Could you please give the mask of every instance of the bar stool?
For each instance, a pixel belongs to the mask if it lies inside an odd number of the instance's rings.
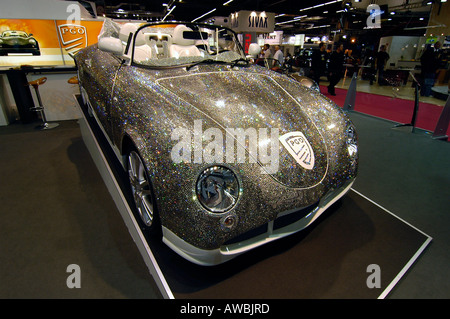
[[[28,82],[28,84],[32,86],[35,90],[37,99],[38,99],[39,106],[34,107],[30,108],[30,110],[39,112],[42,120],[43,124],[42,124],[35,128],[37,129],[43,130],[52,129],[56,127],[60,125],[57,123],[48,123],[45,115],[44,108],[42,101],[40,96],[38,87],[46,82],[47,78],[43,77],[36,80]]]
[[[74,76],[70,78],[68,80],[69,85],[70,84],[79,84],[78,76]]]

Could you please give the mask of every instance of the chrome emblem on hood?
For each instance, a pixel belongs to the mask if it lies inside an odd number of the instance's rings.
[[[302,132],[297,131],[284,134],[279,139],[282,144],[296,161],[304,168],[308,170],[313,169],[315,159],[313,150],[310,144]]]

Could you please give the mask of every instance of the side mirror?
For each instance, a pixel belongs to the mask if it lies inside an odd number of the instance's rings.
[[[122,42],[120,39],[111,37],[104,37],[99,40],[98,44],[98,48],[103,51],[112,53],[116,55],[122,55],[123,53],[123,47]]]
[[[256,57],[261,51],[261,50],[260,46],[256,43],[252,43],[249,45],[248,54],[254,57]]]

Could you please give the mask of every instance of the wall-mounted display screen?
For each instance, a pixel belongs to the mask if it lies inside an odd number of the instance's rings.
[[[80,20],[79,24],[69,23],[65,20],[23,19],[0,19],[0,66],[19,66],[24,65],[41,66],[74,65],[74,62],[68,53],[74,53],[80,49],[95,43],[103,25],[103,20]]]

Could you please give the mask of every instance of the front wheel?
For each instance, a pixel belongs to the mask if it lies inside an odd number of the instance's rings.
[[[159,221],[156,210],[156,205],[151,182],[147,172],[147,170],[139,154],[134,149],[128,153],[127,160],[127,167],[129,182],[135,210],[140,219],[142,228],[150,234],[155,235],[159,232],[160,228]]]

